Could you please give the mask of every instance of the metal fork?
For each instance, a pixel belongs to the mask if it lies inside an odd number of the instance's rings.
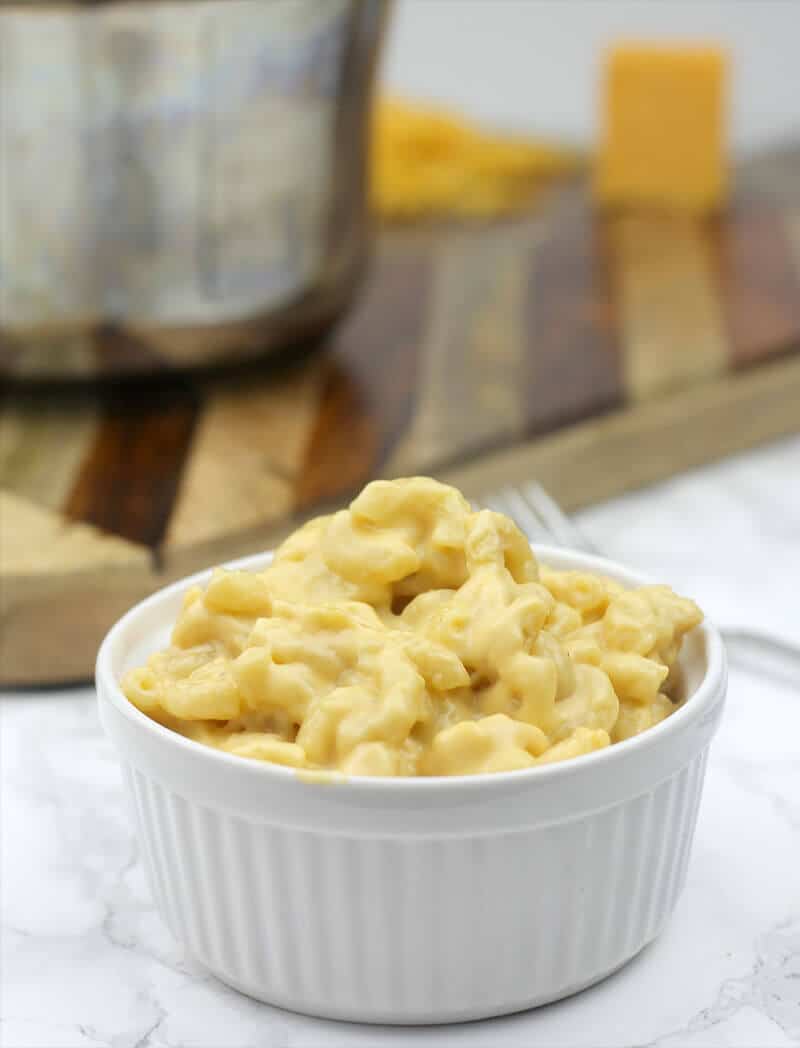
[[[541,485],[534,481],[519,487],[509,487],[479,500],[485,506],[511,517],[531,541],[541,541],[592,554],[603,555],[599,549],[565,513]],[[800,681],[800,646],[789,640],[741,626],[729,626],[719,629],[726,642],[731,660],[744,667],[764,672],[777,679],[797,685]]]

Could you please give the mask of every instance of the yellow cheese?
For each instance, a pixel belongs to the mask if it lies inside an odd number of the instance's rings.
[[[445,216],[486,218],[525,210],[549,182],[578,170],[582,161],[572,149],[548,143],[486,132],[455,115],[435,107],[421,106],[390,98],[380,98],[374,108],[371,149],[371,195],[374,208],[383,219],[400,220]]]
[[[606,69],[604,140],[598,161],[596,187],[600,201],[611,204],[640,204],[699,212],[713,211],[723,203],[726,191],[724,115],[726,64],[724,53],[714,48],[626,44],[615,47],[608,56]]]

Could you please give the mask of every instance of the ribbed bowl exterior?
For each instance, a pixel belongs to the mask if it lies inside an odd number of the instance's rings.
[[[331,1017],[380,1022],[447,1022],[509,1012],[556,999],[597,981],[626,962],[659,933],[683,887],[705,769],[707,749],[649,793],[573,821],[513,832],[433,837],[354,836],[297,829],[250,820],[192,802],[129,767],[127,773],[145,863],[155,898],[174,935],[218,977],[244,992],[283,1007]]]
[[[668,720],[630,740],[573,761],[523,771],[442,779],[320,781],[286,768],[245,760],[191,742],[150,720],[128,703],[118,687],[122,673],[164,643],[187,586],[208,581],[203,574],[163,590],[130,611],[109,633],[98,656],[97,681],[100,717],[119,754],[133,804],[142,856],[159,910],[186,949],[225,982],[257,998],[291,1009],[332,1018],[395,1023],[435,1023],[488,1017],[546,1003],[590,985],[627,962],[662,929],[684,884],[709,747],[722,713],[726,689],[725,655],[718,633],[706,623],[693,632],[680,655],[688,699]],[[602,572],[632,586],[649,580],[601,559],[536,546],[537,557],[555,567]],[[261,568],[266,556],[237,561],[237,568]]]

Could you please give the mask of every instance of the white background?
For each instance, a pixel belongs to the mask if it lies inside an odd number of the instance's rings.
[[[597,80],[603,49],[610,42],[624,38],[708,41],[724,44],[732,56],[731,131],[734,146],[747,148],[800,137],[800,0],[448,0],[396,0],[384,64],[384,78],[390,87],[413,98],[431,99],[457,106],[484,121],[519,131],[535,131],[587,144],[596,137]]]

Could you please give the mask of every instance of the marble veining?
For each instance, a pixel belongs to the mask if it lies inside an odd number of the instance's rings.
[[[713,1003],[693,1017],[684,1028],[659,1037],[641,1048],[659,1048],[690,1043],[703,1043],[699,1035],[733,1019],[744,1009],[753,1009],[774,1023],[788,1038],[788,1043],[800,1041],[800,991],[796,983],[800,978],[800,920],[790,919],[764,934],[757,942],[755,948],[756,958],[751,970],[741,977],[728,979],[723,982]]]
[[[764,672],[749,652],[734,652],[728,710],[712,753],[686,891],[661,938],[618,974],[581,995],[533,1012],[458,1027],[397,1029],[324,1022],[270,1008],[226,988],[186,956],[155,913],[137,854],[117,763],[100,729],[90,688],[2,696],[1,893],[0,1043],[6,1048],[398,1048],[423,1045],[510,1046],[525,1048],[769,1048],[800,1043],[800,674],[791,663]],[[711,616],[728,625],[755,623],[800,642],[797,596],[800,566],[800,441],[798,437],[728,460],[587,511],[580,522],[601,548],[694,594]]]

